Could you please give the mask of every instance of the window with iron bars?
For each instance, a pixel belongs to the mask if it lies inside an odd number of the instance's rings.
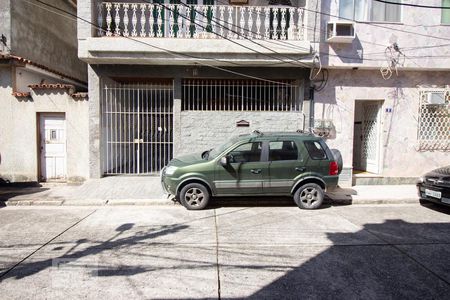
[[[272,82],[268,82],[255,80],[207,79],[186,79],[182,81],[182,110],[201,111],[301,111],[301,102],[298,82],[294,80],[279,80]]]
[[[419,150],[435,150],[450,151],[450,89],[428,89],[420,91],[419,113],[418,136]]]

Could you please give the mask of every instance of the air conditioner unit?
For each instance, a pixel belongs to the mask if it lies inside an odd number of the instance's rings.
[[[444,91],[431,91],[426,94],[426,104],[431,105],[440,105],[445,104],[445,100],[446,92]]]
[[[350,43],[354,40],[356,36],[355,35],[354,24],[353,22],[341,21],[337,21],[333,22],[328,22],[327,29],[327,42],[332,43]]]

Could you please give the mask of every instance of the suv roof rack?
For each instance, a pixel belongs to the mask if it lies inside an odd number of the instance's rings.
[[[259,136],[262,136],[264,134],[262,132],[258,130],[255,130],[251,133]]]

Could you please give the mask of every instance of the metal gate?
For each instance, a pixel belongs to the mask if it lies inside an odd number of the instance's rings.
[[[104,149],[102,161],[102,170],[105,175],[122,174],[156,174],[171,160],[173,153],[173,134],[172,130],[173,110],[173,81],[161,81],[142,84],[122,84],[108,83],[104,85],[101,104],[102,124],[102,138],[104,145]]]
[[[365,170],[372,173],[379,173],[379,156],[380,134],[380,129],[381,115],[380,111],[381,103],[378,102],[374,103],[367,103],[363,105],[362,139],[362,164]]]

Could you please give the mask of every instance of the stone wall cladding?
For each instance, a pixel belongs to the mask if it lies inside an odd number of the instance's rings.
[[[266,131],[288,131],[293,132],[299,129],[303,129],[303,117],[302,113],[296,112],[244,112],[210,111],[182,111],[180,123],[180,144],[176,146],[174,156],[196,152],[200,152],[215,147],[224,143],[231,137],[236,135],[250,133],[255,130]],[[251,123],[249,127],[236,127],[236,121],[245,120]]]

